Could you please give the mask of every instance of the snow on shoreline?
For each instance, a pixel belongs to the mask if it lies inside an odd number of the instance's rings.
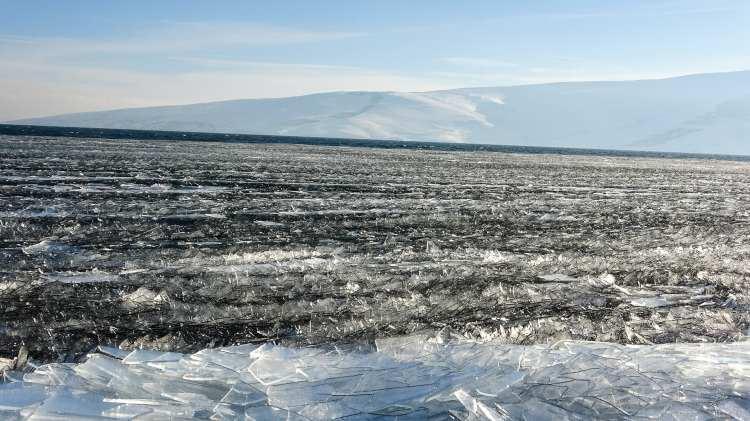
[[[750,341],[722,344],[715,343],[632,346],[598,342],[563,341],[550,345],[523,346],[422,335],[377,340],[376,350],[346,349],[337,347],[291,348],[270,344],[237,346],[203,350],[191,355],[143,350],[127,351],[102,346],[80,364],[47,363],[28,373],[8,372],[0,389],[0,417],[14,419],[87,419],[101,417],[119,419],[178,419],[182,418],[227,419],[416,419],[452,417],[465,420],[546,419],[748,419],[750,415]]]

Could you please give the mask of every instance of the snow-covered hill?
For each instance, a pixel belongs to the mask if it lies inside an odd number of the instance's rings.
[[[579,82],[488,88],[474,88],[418,93],[384,92],[336,92],[277,99],[254,99],[73,114],[15,121],[19,124],[267,134],[360,138],[418,140],[499,144],[746,154],[750,154],[750,71],[704,74],[657,80],[602,82]]]

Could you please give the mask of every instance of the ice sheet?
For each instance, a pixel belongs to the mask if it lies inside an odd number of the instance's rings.
[[[0,145],[0,209],[0,358],[13,358],[23,343],[32,357],[42,361],[76,361],[99,344],[190,353],[202,348],[274,340],[297,346],[356,341],[444,328],[473,337],[527,345],[570,339],[639,344],[683,342],[722,342],[735,340],[750,329],[750,242],[750,166],[748,162],[573,155],[543,155],[286,145],[3,136]],[[222,367],[214,366],[189,374],[194,379],[222,378]],[[165,367],[172,362],[150,362]]]

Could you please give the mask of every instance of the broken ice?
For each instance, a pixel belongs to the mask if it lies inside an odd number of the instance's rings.
[[[103,346],[80,364],[46,364],[20,378],[11,376],[0,387],[0,415],[11,418],[59,420],[110,417],[122,419],[209,418],[217,420],[238,419],[302,419],[312,420],[343,419],[417,419],[450,417],[463,420],[554,420],[656,418],[691,419],[749,419],[750,407],[750,340],[727,344],[679,344],[640,346],[565,340],[552,345],[526,346],[468,340],[446,334],[400,337],[378,340],[376,349],[371,352],[333,347],[293,348],[269,344],[226,347],[185,354],[140,350],[129,352]]]

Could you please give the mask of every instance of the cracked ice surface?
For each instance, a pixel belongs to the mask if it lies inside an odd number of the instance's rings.
[[[194,353],[203,348],[272,340],[287,346],[352,343],[367,344],[378,338],[449,328],[469,337],[529,345],[571,339],[637,344],[688,342],[730,342],[742,337],[750,325],[750,163],[695,159],[685,160],[627,157],[540,155],[284,145],[22,137],[0,136],[0,358],[14,358],[23,343],[34,361],[74,362],[99,345]]]
[[[750,342],[741,341],[729,344],[673,344],[640,346],[565,340],[551,345],[526,346],[473,341],[443,332],[437,335],[418,335],[380,339],[373,350],[333,347],[293,348],[270,344],[230,346],[185,354],[140,350],[130,352],[103,346],[79,364],[47,363],[28,373],[9,372],[5,384],[0,384],[0,417],[14,419],[63,420],[100,417],[137,420],[196,418],[220,420],[244,419],[259,420],[395,419],[528,420],[632,419],[749,419],[750,410]]]

